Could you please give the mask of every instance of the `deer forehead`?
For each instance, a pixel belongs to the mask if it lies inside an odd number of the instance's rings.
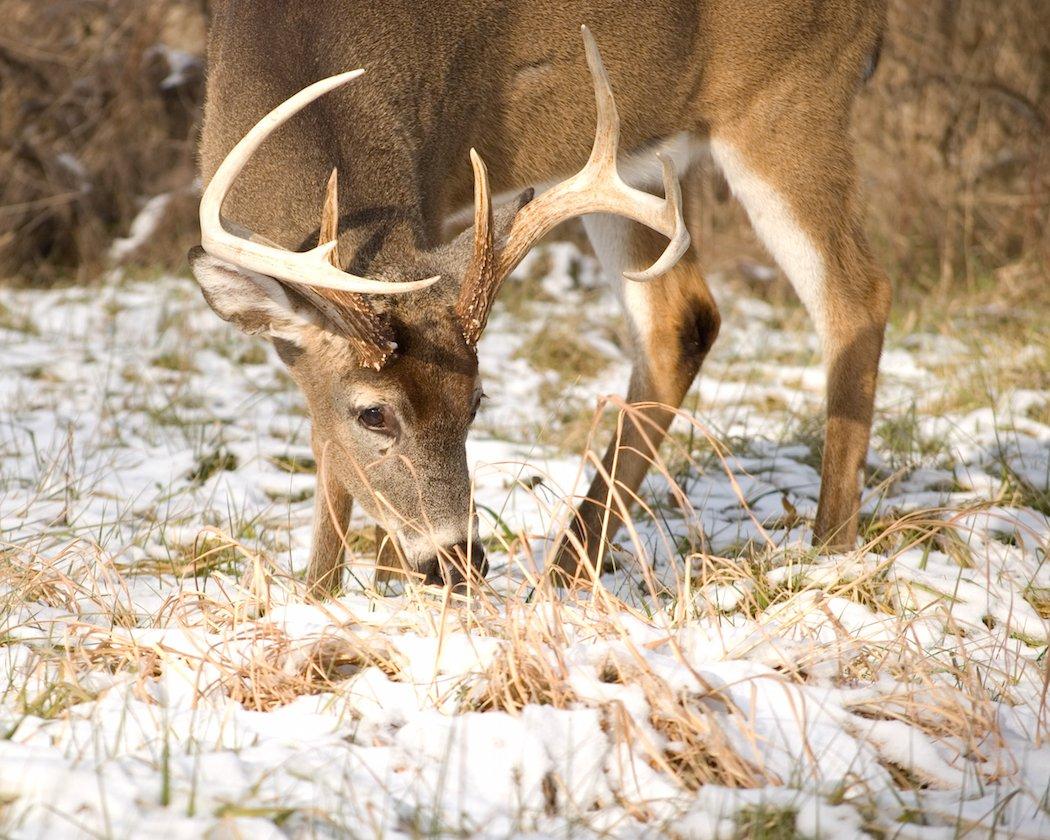
[[[417,421],[425,425],[437,424],[441,425],[472,410],[476,392],[480,386],[476,360],[464,360],[465,364],[453,366],[421,361],[410,357],[398,369],[398,381]]]
[[[471,410],[481,385],[475,356],[457,357],[450,353],[421,356],[413,353],[395,356],[381,371],[369,371],[351,366],[339,379],[341,385],[349,395],[350,405],[359,409],[382,404],[393,406],[418,422],[424,422],[451,414],[458,415]]]

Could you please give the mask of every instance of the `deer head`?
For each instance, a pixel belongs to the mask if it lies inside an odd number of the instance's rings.
[[[458,578],[440,559],[468,556],[476,568],[484,568],[484,554],[476,540],[465,441],[482,395],[476,348],[501,284],[538,240],[561,222],[588,213],[612,213],[630,218],[665,234],[671,243],[654,266],[628,278],[642,282],[669,269],[689,247],[677,178],[670,160],[663,160],[664,199],[631,188],[622,182],[616,167],[619,121],[609,82],[593,37],[584,27],[584,38],[597,101],[597,131],[590,159],[580,172],[534,199],[531,189],[507,206],[493,209],[485,165],[471,149],[475,191],[474,226],[445,247],[402,255],[398,265],[382,267],[383,279],[358,277],[342,272],[338,249],[338,183],[334,170],[323,202],[320,242],[314,250],[295,254],[221,220],[220,209],[230,187],[255,150],[272,131],[313,100],[360,75],[361,70],[322,80],[296,94],[265,117],[234,147],[210,181],[200,204],[202,246],[190,253],[194,273],[214,311],[246,332],[269,337],[305,395],[313,423],[313,441],[321,469],[334,478],[396,539],[403,559],[431,580]]]

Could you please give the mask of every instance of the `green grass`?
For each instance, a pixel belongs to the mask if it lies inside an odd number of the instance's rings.
[[[742,809],[737,813],[735,840],[795,840],[802,837],[796,830],[796,813],[793,809],[780,808],[764,805],[758,805]]]
[[[999,501],[1006,505],[1030,508],[1046,516],[1050,516],[1050,489],[1039,489],[1017,474],[1003,458],[1000,462],[1000,471],[1003,484]]]
[[[889,556],[908,550],[918,549],[924,551],[924,558],[935,551],[948,555],[960,568],[973,568],[970,548],[945,517],[942,510],[914,510],[904,516],[895,511],[880,512],[862,519],[860,532],[863,540],[875,552]]]
[[[193,363],[193,358],[191,354],[180,351],[168,351],[155,356],[152,361],[153,366],[169,371],[186,373],[197,372],[197,369]]]
[[[236,456],[224,447],[220,446],[200,457],[195,465],[187,475],[188,480],[198,484],[203,483],[217,473],[223,471],[231,471],[236,470],[239,464]]]
[[[1025,590],[1025,598],[1041,618],[1045,620],[1050,620],[1050,588],[1030,586]]]
[[[282,471],[293,474],[312,474],[316,472],[316,462],[314,458],[309,456],[273,456],[268,459],[270,463]]]
[[[172,572],[181,577],[191,577],[204,578],[216,572],[233,576],[239,574],[244,562],[244,555],[233,542],[209,535],[195,541],[194,545],[179,548],[172,559]]]
[[[237,363],[244,365],[260,365],[265,364],[268,360],[268,356],[265,348],[261,342],[255,342],[246,347],[236,358]]]
[[[918,410],[916,405],[913,401],[904,413],[888,417],[877,424],[874,432],[895,468],[945,454],[947,446],[945,441],[936,439],[924,434],[922,430],[921,417],[926,415]]]
[[[48,685],[37,694],[30,696],[23,691],[19,699],[22,713],[31,716],[49,720],[53,720],[65,714],[68,709],[75,705],[96,699],[96,695],[72,683],[64,681],[57,681]]]

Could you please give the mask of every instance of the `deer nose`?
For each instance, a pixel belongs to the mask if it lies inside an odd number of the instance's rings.
[[[425,574],[424,583],[428,585],[448,585],[458,589],[465,585],[469,577],[478,582],[486,577],[489,567],[481,541],[476,540],[471,543],[464,541],[444,549],[431,559],[422,563],[419,570]]]

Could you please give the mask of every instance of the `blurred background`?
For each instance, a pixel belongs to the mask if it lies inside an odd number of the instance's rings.
[[[195,143],[203,95],[208,0],[0,0],[0,265],[0,284],[37,286],[96,280],[106,268],[122,264],[128,272],[145,273],[182,269],[187,249],[196,241]],[[858,101],[854,124],[863,181],[869,204],[867,227],[879,255],[901,292],[992,293],[1005,305],[1048,300],[1047,254],[1050,250],[1050,84],[1050,1],[1036,0],[891,0],[887,36],[878,72]],[[766,259],[716,172],[700,170],[705,196],[701,241],[707,265],[747,282],[768,274]]]

